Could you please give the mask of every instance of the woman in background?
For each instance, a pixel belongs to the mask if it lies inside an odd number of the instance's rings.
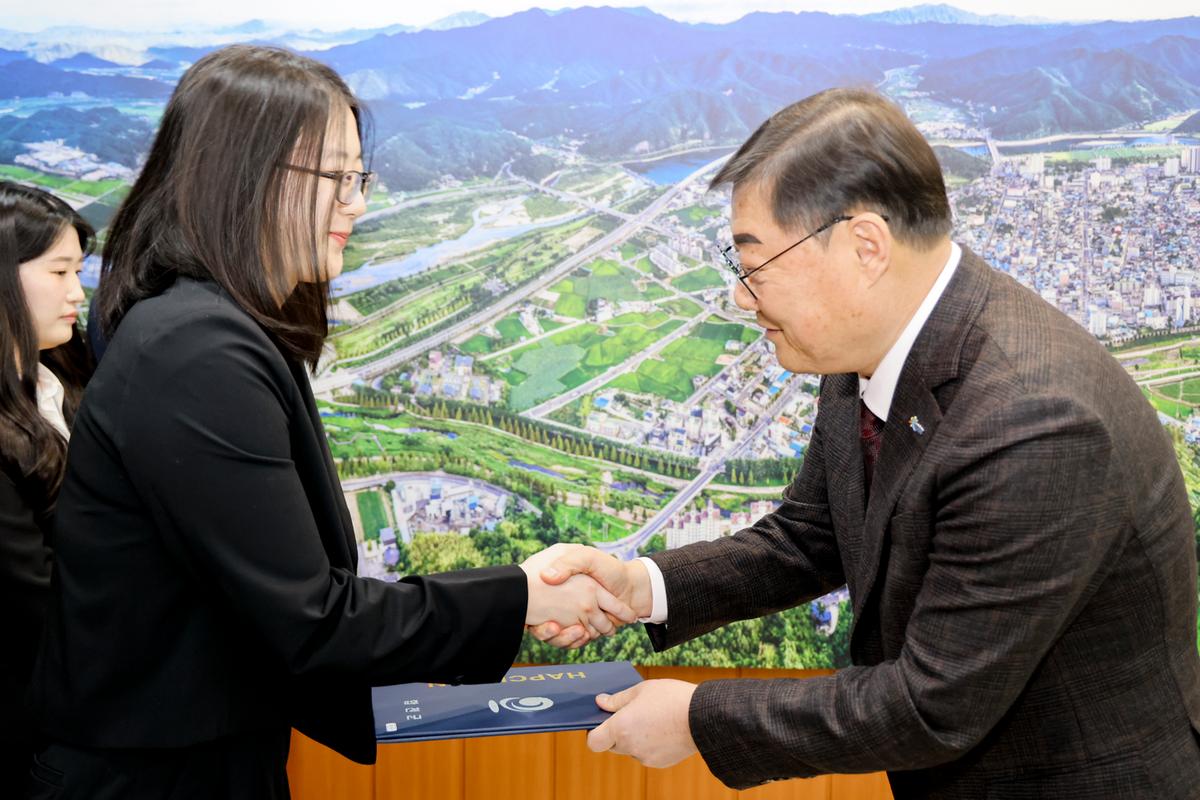
[[[84,295],[79,280],[84,255],[92,248],[93,229],[70,207],[45,191],[0,180],[0,613],[5,637],[0,645],[0,791],[24,786],[36,740],[35,726],[24,704],[48,602],[52,556],[45,539],[65,469],[70,425],[90,371],[90,360],[75,322]]]
[[[375,742],[370,686],[416,681],[495,682],[510,666],[526,626],[550,620],[604,634],[614,629],[604,610],[632,622],[633,613],[588,579],[563,588],[544,585],[538,575],[557,555],[547,550],[523,564],[406,578],[395,584],[357,577],[355,536],[308,378],[325,342],[328,282],[340,273],[346,240],[365,207],[372,174],[363,168],[361,106],[337,74],[321,63],[278,48],[234,46],[208,54],[187,70],[169,101],[146,164],[109,229],[96,308],[108,347],[80,408],[55,523],[55,592],[34,682],[35,708],[50,743],[35,756],[31,778],[34,798],[287,798],[286,758],[293,726],[357,762],[374,762]]]

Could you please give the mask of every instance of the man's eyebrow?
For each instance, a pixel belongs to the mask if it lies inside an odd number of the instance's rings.
[[[748,244],[761,244],[761,241],[754,235],[750,233],[738,233],[733,236],[733,242],[735,245]]]

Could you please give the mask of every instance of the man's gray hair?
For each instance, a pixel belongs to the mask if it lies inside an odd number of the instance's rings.
[[[843,213],[870,210],[888,217],[890,229],[897,240],[924,250],[948,235],[952,227],[951,213],[939,162],[929,144],[899,107],[875,92],[858,89],[832,89],[813,95],[781,110],[761,125],[721,169],[709,187],[756,185],[765,191],[777,225],[798,232],[811,231]]]

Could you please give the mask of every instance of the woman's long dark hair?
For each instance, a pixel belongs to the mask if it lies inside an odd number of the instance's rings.
[[[39,360],[56,374],[64,385],[64,417],[71,424],[93,365],[79,328],[75,328],[68,343],[39,352],[38,341],[19,275],[19,266],[46,253],[66,230],[74,229],[84,253],[90,253],[94,240],[94,229],[65,202],[42,190],[0,180],[0,382],[0,467],[13,480],[22,495],[38,514],[48,513],[52,508],[65,472],[67,442],[38,410],[36,392]]]
[[[103,332],[111,339],[125,313],[139,300],[161,293],[179,276],[213,280],[266,330],[288,355],[315,366],[327,333],[328,283],[320,279],[318,241],[323,250],[326,237],[316,235],[316,175],[304,171],[318,169],[329,119],[348,106],[363,137],[362,107],[339,76],[328,66],[278,47],[234,45],[203,56],[184,74],[168,103],[145,166],[108,230],[97,307]],[[306,279],[293,291],[297,275]]]

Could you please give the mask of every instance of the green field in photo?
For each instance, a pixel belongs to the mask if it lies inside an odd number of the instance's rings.
[[[492,352],[496,344],[496,340],[481,334],[475,334],[460,344],[459,347],[463,352],[472,355],[482,355]]]
[[[1161,393],[1171,398],[1193,405],[1200,404],[1200,379],[1193,378],[1177,383],[1156,387]]]
[[[636,525],[608,514],[583,508],[560,504],[555,507],[555,519],[561,529],[574,527],[586,536],[592,542],[612,541],[623,538],[634,532]]]
[[[577,206],[546,194],[536,194],[525,199],[523,204],[530,218],[535,221],[546,218],[561,216],[577,210]]]
[[[574,344],[551,344],[532,350],[527,350],[514,363],[513,367],[527,376],[522,382],[513,387],[509,395],[509,406],[516,411],[524,410],[567,390],[560,379],[576,367],[585,354],[584,349]]]
[[[383,496],[380,490],[367,490],[359,492],[356,496],[356,500],[363,527],[363,534],[365,539],[378,539],[380,530],[391,526],[385,509]]]
[[[691,318],[700,313],[701,307],[696,303],[690,300],[681,298],[676,298],[660,304],[660,307],[675,316]]]
[[[685,292],[692,292],[721,287],[725,286],[725,282],[720,274],[714,268],[705,266],[674,278],[671,283],[675,288]]]
[[[520,320],[519,315],[511,315],[496,323],[497,330],[501,337],[502,342],[509,344],[515,343],[524,338],[530,338],[534,335],[527,330]]]
[[[601,326],[589,323],[564,330],[501,357],[513,359],[511,368],[526,377],[517,383],[510,382],[514,387],[509,396],[509,407],[520,412],[563,392],[573,389],[627,361],[682,325],[683,321],[668,319],[659,312],[647,315],[637,314],[623,315],[625,324],[610,327],[603,333]],[[641,323],[658,322],[653,326],[638,323],[633,317],[641,318]]]
[[[754,330],[738,324],[704,322],[690,335],[671,343],[664,349],[659,358],[643,361],[635,372],[622,375],[606,387],[659,396],[678,402],[685,402],[695,390],[694,377],[699,376],[707,378],[719,373],[721,367],[715,360],[725,352],[725,341],[736,340],[746,344],[758,338]]]

